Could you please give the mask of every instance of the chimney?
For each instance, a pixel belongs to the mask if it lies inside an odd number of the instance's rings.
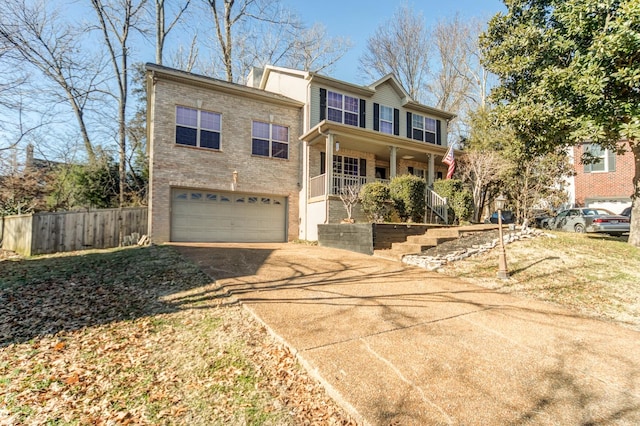
[[[247,80],[246,85],[250,87],[257,88],[259,87],[262,76],[264,72],[264,68],[256,67],[252,67],[247,78]]]

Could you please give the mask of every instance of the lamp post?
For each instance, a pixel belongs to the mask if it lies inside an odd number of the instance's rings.
[[[506,204],[507,199],[502,194],[495,199],[496,206],[498,213],[499,237],[500,244],[499,261],[499,266],[497,274],[497,277],[501,279],[508,279],[509,277],[507,268],[506,255],[504,244],[503,234],[502,215],[502,211]]]

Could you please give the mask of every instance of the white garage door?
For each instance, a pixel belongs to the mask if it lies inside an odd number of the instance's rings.
[[[281,197],[236,193],[180,189],[172,189],[171,240],[177,242],[286,242],[286,199]]]

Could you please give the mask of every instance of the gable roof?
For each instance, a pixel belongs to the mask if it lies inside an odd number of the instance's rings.
[[[371,84],[367,86],[363,86],[343,81],[314,72],[298,70],[289,68],[267,65],[265,67],[258,87],[264,90],[266,86],[271,72],[286,74],[319,84],[347,91],[354,94],[367,97],[372,97],[380,86],[385,85],[390,85],[400,98],[403,106],[414,111],[436,116],[449,120],[453,119],[456,115],[446,111],[419,103],[412,99],[409,94],[394,74],[390,73]]]

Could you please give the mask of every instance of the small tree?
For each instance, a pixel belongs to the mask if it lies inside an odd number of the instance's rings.
[[[340,198],[344,205],[345,209],[347,213],[347,221],[353,222],[352,215],[352,211],[354,206],[358,203],[359,199],[360,186],[356,185],[347,185],[342,188],[339,193]]]
[[[389,186],[387,184],[380,182],[372,182],[364,185],[360,191],[360,201],[364,212],[371,221],[379,223],[389,220],[392,209],[392,202],[390,196]]]
[[[426,181],[416,176],[410,175],[394,176],[389,185],[390,195],[398,214],[403,221],[421,222],[424,218]]]

